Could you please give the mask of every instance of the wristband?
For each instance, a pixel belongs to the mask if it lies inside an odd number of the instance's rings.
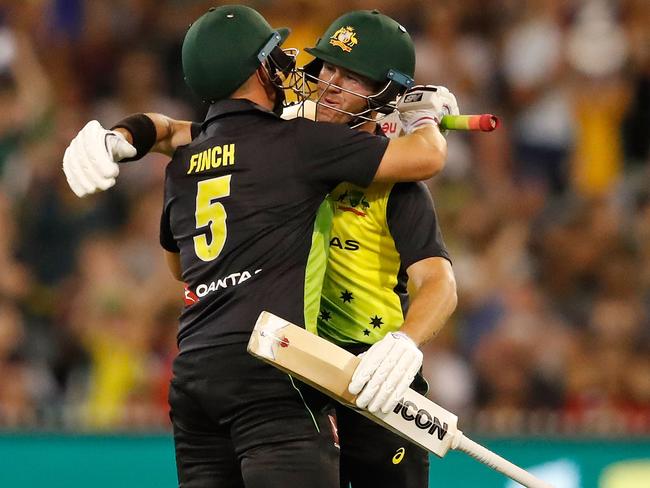
[[[130,158],[125,158],[119,162],[126,162],[138,160],[149,152],[156,142],[157,138],[157,134],[156,127],[152,119],[143,113],[131,115],[123,119],[113,126],[110,130],[114,130],[118,128],[126,129],[131,135],[133,140],[132,144],[136,149],[136,155]]]

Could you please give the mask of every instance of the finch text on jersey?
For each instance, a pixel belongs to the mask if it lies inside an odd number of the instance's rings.
[[[196,288],[196,294],[200,299],[210,293],[218,291],[222,289],[238,285],[249,279],[254,275],[262,271],[262,269],[258,269],[253,272],[246,271],[233,273],[225,277],[219,279],[208,284],[199,284]]]
[[[225,166],[235,165],[235,144],[224,144],[207,149],[191,156],[189,163],[189,168],[186,174],[197,173]]]

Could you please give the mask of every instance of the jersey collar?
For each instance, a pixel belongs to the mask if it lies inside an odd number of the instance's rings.
[[[262,112],[276,118],[280,118],[271,111],[247,99],[224,99],[210,105],[205,119],[201,126],[204,128],[211,122],[216,119],[230,114],[250,112]]]

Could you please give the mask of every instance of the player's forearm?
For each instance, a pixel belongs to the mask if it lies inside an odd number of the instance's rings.
[[[447,155],[447,142],[436,126],[424,126],[411,134],[396,138],[391,140],[374,179],[376,181],[409,181],[424,180],[432,177],[439,173],[444,167]]]
[[[177,147],[187,144],[191,141],[191,122],[176,120],[161,114],[153,113],[140,114],[147,117],[153,125],[155,132],[153,144],[148,152],[152,152],[164,154],[171,157]],[[134,130],[132,124],[126,124],[132,127],[116,127],[114,130],[121,133],[131,145],[139,147],[139,139],[148,137],[148,134],[140,133],[138,129]],[[115,125],[121,125],[121,123],[129,119],[128,118]]]
[[[191,143],[191,122],[176,120],[161,114],[151,113],[146,114],[153,121],[156,128],[156,142],[150,151],[165,154],[169,156],[173,154],[177,147]]]
[[[428,125],[415,130],[413,133],[403,136],[409,141],[409,144],[414,144],[416,150],[428,153],[428,157],[433,168],[436,173],[443,169],[447,155],[447,142],[437,126]]]
[[[437,271],[418,277],[414,280],[412,276],[410,281],[414,281],[415,288],[414,297],[411,302],[407,315],[400,331],[405,333],[415,342],[419,345],[426,343],[438,334],[455,309],[457,304],[456,282],[450,263],[446,262],[436,266]],[[429,258],[441,260],[444,258]]]
[[[30,122],[37,121],[52,107],[52,86],[45,70],[39,60],[30,37],[25,32],[17,31],[13,33],[16,45],[16,53],[10,67],[16,83],[17,100],[21,102],[25,119]]]
[[[426,126],[406,136],[408,143],[414,152],[425,162],[426,166],[430,172],[430,177],[437,175],[444,168],[447,156],[447,142],[437,126]]]

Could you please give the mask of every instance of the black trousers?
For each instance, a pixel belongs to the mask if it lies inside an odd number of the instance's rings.
[[[350,409],[338,404],[336,409],[340,450],[340,488],[376,488],[380,487],[393,488],[427,488],[429,475],[429,457],[428,452]]]
[[[429,455],[427,451],[410,442],[335,401],[335,408],[340,448],[340,488],[428,488],[429,470]],[[419,371],[410,387],[419,393],[426,394],[429,385]],[[356,355],[366,351],[369,345],[356,344],[345,346],[348,351]]]
[[[339,483],[338,454],[326,408],[326,400],[317,392],[248,354],[244,344],[233,344],[182,354],[175,359],[169,398],[174,436],[179,486],[183,488],[260,488],[291,487],[337,488]]]

